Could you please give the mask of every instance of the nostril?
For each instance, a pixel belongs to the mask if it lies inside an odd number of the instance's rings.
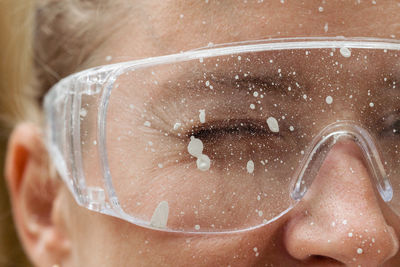
[[[307,265],[313,265],[319,266],[323,265],[344,266],[345,264],[339,261],[327,256],[319,255],[310,255],[309,261],[308,259],[307,261]]]

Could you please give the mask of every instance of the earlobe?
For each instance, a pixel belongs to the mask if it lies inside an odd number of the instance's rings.
[[[51,266],[57,263],[64,262],[69,253],[69,241],[63,226],[62,215],[62,209],[60,205],[62,183],[57,179],[50,176],[48,159],[46,150],[43,143],[40,130],[37,126],[27,123],[23,123],[17,126],[10,137],[7,154],[6,163],[6,178],[10,193],[15,224],[24,247],[29,256],[36,266]]]

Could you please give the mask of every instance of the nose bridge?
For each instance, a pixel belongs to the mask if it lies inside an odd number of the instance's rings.
[[[295,177],[297,178],[294,183],[291,193],[291,197],[295,200],[300,200],[305,194],[310,187],[316,176],[331,150],[337,145],[345,145],[347,144],[352,146],[356,145],[360,149],[354,149],[362,152],[353,157],[361,157],[368,171],[372,184],[375,184],[378,191],[383,200],[387,202],[391,200],[393,196],[393,190],[384,168],[378,149],[373,140],[372,136],[362,127],[351,121],[339,121],[324,128],[313,140],[311,145],[305,154],[306,155],[296,172]]]

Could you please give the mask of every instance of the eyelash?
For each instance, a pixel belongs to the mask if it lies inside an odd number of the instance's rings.
[[[258,136],[269,137],[280,137],[280,133],[274,133],[270,131],[264,126],[260,123],[266,123],[264,122],[253,121],[245,120],[240,120],[232,123],[232,121],[212,122],[207,125],[203,125],[199,127],[194,127],[191,132],[187,135],[188,137],[193,136],[202,140],[211,140],[215,137],[219,137],[229,135],[251,136],[254,137]]]

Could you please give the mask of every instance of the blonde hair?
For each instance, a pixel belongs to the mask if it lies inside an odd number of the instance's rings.
[[[0,0],[0,107],[0,166],[1,172],[3,175],[4,159],[7,143],[7,139],[16,122],[22,120],[25,116],[24,112],[30,107],[26,97],[19,97],[25,95],[24,87],[31,82],[32,58],[31,40],[32,32],[31,24],[33,20],[32,13],[32,6],[30,1]],[[7,191],[5,187],[5,179],[0,178],[0,266],[30,266],[20,245],[12,222],[12,218]]]
[[[41,106],[42,98],[49,88],[62,78],[78,70],[88,61],[93,51],[100,47],[110,31],[122,24],[121,20],[117,23],[112,23],[117,9],[127,11],[118,7],[117,1],[97,0],[0,0],[0,143],[1,148],[0,157],[0,171],[4,175],[4,159],[8,137],[12,130],[19,122],[26,120],[41,123]],[[11,212],[3,177],[0,178],[0,266],[30,266],[19,243],[13,226]],[[107,26],[107,31],[103,29]]]

